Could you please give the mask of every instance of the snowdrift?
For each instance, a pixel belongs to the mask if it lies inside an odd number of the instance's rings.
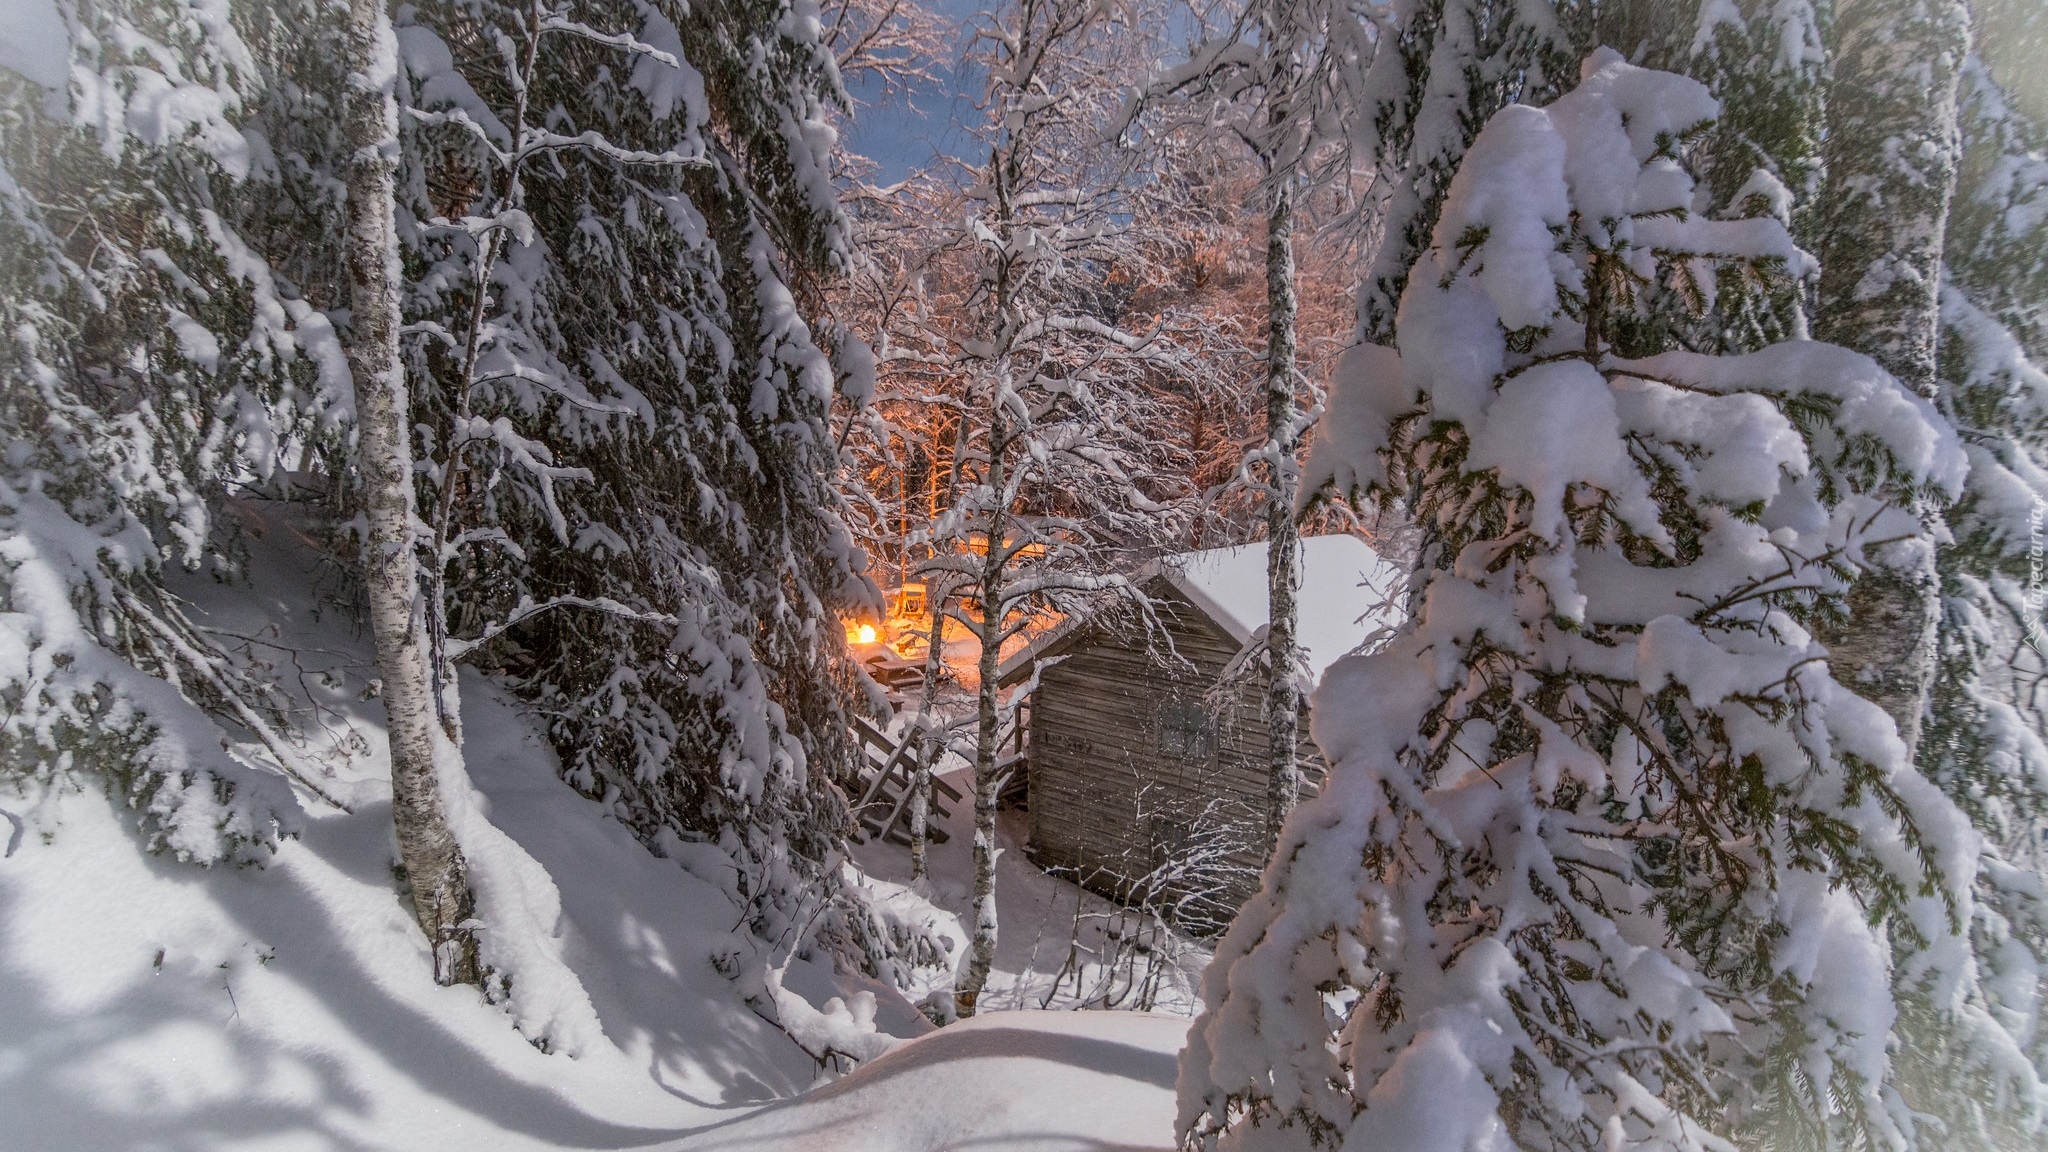
[[[1107,1152],[1173,1148],[1175,1059],[1190,1022],[1186,1017],[1124,1012],[1015,1011],[985,1014],[905,1044],[844,1078],[799,1099],[771,1105],[681,1141],[675,1152],[762,1152],[769,1150],[816,1152]]]
[[[664,1142],[758,1102],[799,1093],[817,1078],[817,1064],[745,1003],[709,960],[734,927],[734,907],[716,882],[656,856],[557,778],[553,753],[512,699],[484,678],[464,678],[466,750],[474,791],[458,803],[490,830],[488,881],[495,885],[486,946],[513,970],[509,1004],[488,1004],[472,989],[434,986],[424,940],[397,892],[381,705],[372,695],[369,641],[332,609],[315,610],[319,560],[276,505],[239,504],[251,545],[247,581],[180,580],[195,619],[248,660],[264,662],[292,703],[296,749],[353,814],[305,798],[304,831],[258,868],[202,868],[145,853],[131,816],[101,793],[92,775],[25,792],[0,787],[0,1150],[100,1149],[503,1149],[642,1146]],[[787,979],[807,995],[834,991],[833,976],[798,962]]]

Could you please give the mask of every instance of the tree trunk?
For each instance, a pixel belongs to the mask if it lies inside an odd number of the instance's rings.
[[[1002,551],[1007,526],[1000,508],[988,518],[987,553],[978,590],[980,608],[974,808],[973,866],[974,880],[972,940],[968,966],[956,990],[956,1009],[961,1017],[972,1016],[994,961],[998,936],[995,872],[997,849],[996,807],[1000,782],[996,775],[998,743],[1000,645],[1006,559]],[[1004,490],[1000,453],[1005,431],[999,400],[991,424],[990,487],[999,494]]]
[[[1294,262],[1291,249],[1293,190],[1284,172],[1273,173],[1267,221],[1267,292],[1269,313],[1265,397],[1270,465],[1267,513],[1269,617],[1267,640],[1270,673],[1265,700],[1265,721],[1269,743],[1268,839],[1276,842],[1280,828],[1298,800],[1300,782],[1297,755],[1300,695],[1296,677],[1298,659],[1296,594],[1300,584],[1300,553],[1294,505],[1298,478],[1294,458],[1298,444],[1295,403],[1297,305]]]
[[[927,579],[925,592],[928,621],[926,662],[918,714],[910,736],[919,742],[914,758],[910,818],[911,879],[913,884],[926,878],[928,869],[929,818],[932,768],[944,750],[943,725],[933,728],[932,721],[939,678],[943,670],[943,593],[935,595],[937,581],[936,577]]]
[[[1823,266],[1814,336],[1867,353],[1913,391],[1932,400],[1935,395],[1942,247],[1961,155],[1957,88],[1970,41],[1967,12],[1955,0],[1856,0],[1839,11],[1826,157],[1828,188],[1822,200],[1817,248]],[[1900,549],[1858,580],[1849,597],[1850,618],[1823,634],[1840,679],[1892,715],[1910,757],[1915,753],[1934,667],[1938,588],[1931,551]]]
[[[912,734],[918,745],[913,755],[909,824],[911,868],[911,881],[914,886],[925,880],[928,874],[929,821],[932,767],[938,748],[936,737],[924,727],[918,727]]]
[[[410,885],[416,915],[433,948],[435,980],[442,985],[479,982],[474,936],[466,925],[474,908],[462,856],[445,818],[435,760],[434,710],[418,589],[408,394],[399,355],[399,263],[394,212],[394,174],[397,156],[396,41],[382,0],[351,0],[349,38],[353,58],[346,99],[346,128],[351,155],[347,174],[349,266],[352,318],[348,355],[357,398],[360,468],[363,475],[368,556],[367,591],[392,759],[393,816],[400,857]]]

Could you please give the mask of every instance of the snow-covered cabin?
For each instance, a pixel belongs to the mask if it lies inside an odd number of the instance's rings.
[[[1209,856],[1183,883],[1222,886],[1221,915],[1227,917],[1253,888],[1270,846],[1265,834],[1269,748],[1262,716],[1265,673],[1256,656],[1267,622],[1267,547],[1262,544],[1164,557],[1140,575],[1158,626],[1151,630],[1128,608],[1072,620],[1005,664],[1005,680],[1021,680],[1034,664],[1044,664],[1030,706],[1028,773],[1031,854],[1042,866],[1070,869],[1090,888],[1122,897],[1160,868],[1193,855]],[[1397,620],[1401,573],[1357,537],[1334,535],[1304,540],[1298,631],[1312,688],[1332,661],[1356,649],[1376,630]],[[1325,768],[1308,735],[1305,704],[1300,750],[1305,792],[1313,790]]]

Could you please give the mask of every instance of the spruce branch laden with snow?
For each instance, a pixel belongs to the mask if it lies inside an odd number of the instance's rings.
[[[150,849],[202,864],[262,861],[305,817],[292,778],[311,800],[336,803],[317,771],[299,765],[264,682],[195,626],[161,582],[167,567],[237,571],[233,518],[221,515],[235,484],[264,484],[280,475],[288,443],[318,440],[347,420],[352,401],[346,365],[331,322],[276,278],[235,210],[269,174],[264,136],[251,125],[269,107],[260,62],[274,46],[212,10],[144,0],[22,12],[24,38],[0,81],[0,428],[0,775],[13,787],[100,785],[137,815]]]
[[[832,447],[825,420],[833,367],[811,324],[821,284],[848,260],[846,226],[832,187],[831,105],[840,98],[825,29],[802,4],[513,3],[416,5],[399,31],[409,107],[402,224],[413,261],[406,355],[420,386],[416,422],[433,431],[422,489],[437,539],[435,612],[444,714],[456,717],[451,660],[504,670],[545,713],[568,778],[661,852],[700,842],[726,858],[743,929],[721,961],[770,1017],[780,1013],[767,974],[799,952],[886,977],[897,974],[896,944],[839,867],[849,826],[842,790],[856,760],[847,723],[861,706],[836,619],[873,600],[831,483]]]
[[[1717,268],[1737,263],[1764,277],[1798,274],[1809,262],[1776,220],[1703,218],[1679,148],[1718,111],[1703,85],[1599,51],[1585,62],[1579,87],[1546,107],[1510,106],[1487,121],[1452,178],[1429,248],[1406,278],[1393,347],[1362,345],[1349,356],[1306,479],[1413,501],[1449,563],[1426,577],[1415,617],[1382,651],[1335,664],[1315,697],[1314,735],[1333,767],[1325,790],[1290,820],[1263,883],[1221,944],[1182,1066],[1180,1133],[1189,1147],[1248,1147],[1293,1138],[1415,1150],[1639,1146],[1695,1150],[1901,1139],[1913,1124],[1891,1068],[1893,941],[1949,942],[1970,919],[1974,837],[1961,813],[1914,767],[1882,712],[1836,680],[1813,633],[1878,546],[1927,547],[1911,501],[1960,488],[1964,459],[1944,420],[1871,360],[1835,346],[1794,340],[1734,357],[1668,349],[1652,309],[1675,279],[1709,292]]]
[[[1518,99],[1538,100],[1554,93],[1588,45],[1553,3],[1503,5],[1489,0],[1403,0],[1375,13],[1377,45],[1352,89],[1357,152],[1372,159],[1375,182],[1369,216],[1379,240],[1360,289],[1359,320],[1362,339],[1379,344],[1394,341],[1397,307],[1411,268],[1430,244],[1446,190],[1475,134],[1494,112]]]
[[[1944,1148],[2020,1148],[2037,1135],[2048,1109],[2048,893],[2041,882],[2048,860],[2048,749],[2039,690],[2043,665],[2036,551],[2048,492],[2048,376],[2040,366],[2048,348],[2040,322],[2048,283],[2048,134],[2017,107],[1983,60],[1973,57],[1963,71],[1961,176],[1944,237],[1938,404],[1961,433],[1971,469],[1962,497],[1944,511],[1951,542],[1937,556],[1941,598],[1939,640],[1918,763],[1968,815],[1980,836],[1971,942],[1974,979],[1942,980],[1943,965],[1902,964],[1900,986],[1910,1008],[1903,1051],[1921,1090],[1911,1097]],[[2010,27],[2010,13],[1986,6],[1985,36],[2025,43],[2025,29]]]

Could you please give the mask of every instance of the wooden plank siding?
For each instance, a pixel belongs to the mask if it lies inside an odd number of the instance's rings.
[[[1262,719],[1262,677],[1219,692],[1216,686],[1240,647],[1224,630],[1162,580],[1148,587],[1165,638],[1153,635],[1149,649],[1143,629],[1090,625],[1063,648],[1065,658],[1043,670],[1031,706],[1028,772],[1032,855],[1044,867],[1068,869],[1089,888],[1119,899],[1178,847],[1211,800],[1222,799],[1209,821],[1228,824],[1228,862],[1239,872],[1216,902],[1232,912],[1254,891],[1271,846],[1265,835],[1268,745]],[[1301,762],[1308,792],[1321,777],[1324,765],[1302,724]],[[1168,639],[1177,660],[1166,655]]]

